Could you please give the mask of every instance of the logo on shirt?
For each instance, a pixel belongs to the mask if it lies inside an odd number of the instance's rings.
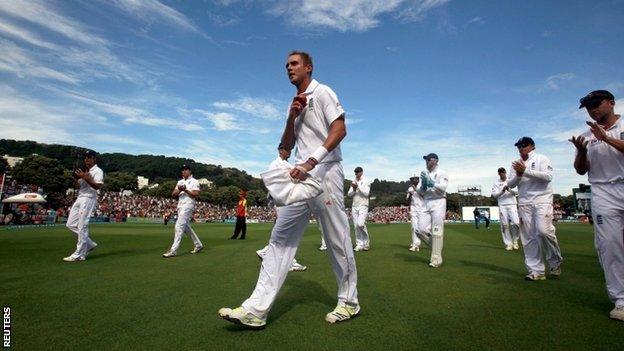
[[[535,162],[532,162],[531,167],[532,170],[534,170],[536,165],[535,166]]]
[[[604,224],[603,223],[603,216],[601,215],[597,215],[596,218],[596,223],[600,225]]]
[[[554,169],[549,165],[548,167],[547,165],[547,169],[551,171]]]
[[[621,132],[620,135],[620,139],[624,140],[624,132]]]
[[[308,111],[314,111],[314,107],[313,109],[314,103],[314,98],[312,97],[310,97],[308,104]]]

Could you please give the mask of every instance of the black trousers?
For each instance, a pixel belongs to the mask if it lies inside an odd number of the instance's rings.
[[[231,239],[235,239],[238,238],[239,232],[240,234],[242,230],[242,233],[240,239],[245,239],[246,233],[246,217],[238,217],[237,215],[236,219],[236,223],[234,233]]]

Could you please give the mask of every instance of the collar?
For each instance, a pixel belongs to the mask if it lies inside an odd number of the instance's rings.
[[[304,93],[305,96],[311,95],[318,86],[320,84],[314,79],[312,79],[305,92]]]
[[[610,130],[616,128],[618,126],[619,122],[623,121],[622,120],[620,115],[616,115],[617,118],[611,127],[610,127],[606,130]]]
[[[97,164],[94,164],[93,166],[89,168],[89,172],[90,171],[96,167],[97,167]]]
[[[532,150],[532,151],[528,153],[527,161],[532,158],[532,157],[536,155],[536,154],[535,150]]]

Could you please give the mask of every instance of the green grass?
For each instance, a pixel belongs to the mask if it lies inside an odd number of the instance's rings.
[[[204,224],[194,225],[207,250],[197,255],[190,255],[191,242],[185,237],[180,257],[166,260],[160,256],[171,243],[174,227],[150,224],[103,224],[91,226],[92,238],[100,244],[86,262],[66,263],[60,259],[74,250],[75,238],[65,227],[0,230],[0,303],[12,306],[12,344],[14,350],[161,349],[270,350],[279,349],[349,350],[400,349],[545,350],[601,349],[621,350],[624,344],[624,323],[610,320],[607,315],[612,306],[606,295],[603,274],[596,257],[591,226],[562,223],[557,229],[565,261],[561,280],[526,282],[522,251],[504,252],[498,229],[475,231],[470,225],[446,225],[443,268],[433,270],[427,266],[430,251],[426,248],[418,253],[409,252],[409,225],[368,225],[372,240],[372,251],[356,253],[362,314],[350,322],[328,325],[323,318],[336,304],[336,284],[326,254],[318,251],[319,233],[315,225],[309,225],[297,255],[299,261],[308,266],[308,271],[290,273],[271,313],[265,331],[249,331],[220,319],[216,311],[223,306],[236,307],[251,293],[257,278],[260,263],[254,252],[267,243],[271,225],[248,225],[248,239],[244,241],[227,240],[234,227],[230,225]]]

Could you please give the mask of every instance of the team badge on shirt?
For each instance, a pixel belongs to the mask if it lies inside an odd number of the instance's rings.
[[[620,135],[620,139],[624,140],[624,132],[621,132]]]
[[[602,225],[603,223],[603,219],[602,215],[598,215],[597,214],[596,219],[597,224]]]
[[[531,167],[532,170],[535,170],[535,162],[532,162]]]
[[[314,111],[314,101],[313,97],[310,97],[309,101],[307,107],[308,105],[308,111]]]

